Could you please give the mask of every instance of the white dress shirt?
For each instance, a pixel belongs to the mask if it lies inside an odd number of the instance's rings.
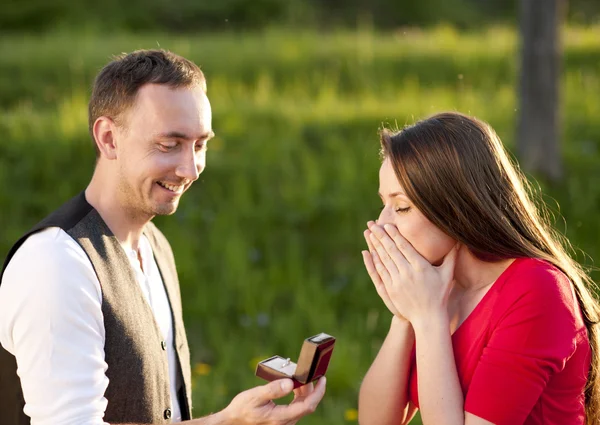
[[[105,373],[108,367],[104,355],[105,331],[101,307],[102,301],[101,287],[90,261],[81,246],[62,229],[53,227],[30,236],[16,252],[5,271],[0,287],[0,344],[16,358],[25,401],[24,413],[31,417],[31,425],[106,425],[103,418],[107,403],[104,393],[108,385],[108,379]],[[181,422],[181,413],[176,390],[180,386],[177,360],[173,342],[173,328],[171,311],[166,292],[148,240],[143,235],[139,245],[142,267],[134,250],[127,252],[137,280],[167,343],[171,400],[172,422]]]

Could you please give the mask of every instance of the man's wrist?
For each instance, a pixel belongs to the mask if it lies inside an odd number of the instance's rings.
[[[202,418],[196,419],[184,423],[191,425],[232,425],[233,423],[228,417],[227,413],[223,410],[218,412]]]

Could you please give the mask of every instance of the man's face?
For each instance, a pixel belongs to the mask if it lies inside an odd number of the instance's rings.
[[[122,117],[122,125],[116,134],[119,201],[132,216],[152,217],[156,215],[167,215],[175,212],[181,196],[198,177],[205,167],[207,142],[213,135],[211,127],[211,108],[207,97],[200,87],[174,89],[164,85],[150,84],[142,87],[139,91],[135,103]]]

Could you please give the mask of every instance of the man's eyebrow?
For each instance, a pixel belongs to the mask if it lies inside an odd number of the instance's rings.
[[[175,131],[164,133],[159,133],[157,138],[166,138],[170,139],[177,138],[175,139],[194,140],[208,140],[214,137],[215,133],[211,129],[211,131],[205,133],[201,135],[196,139],[187,134],[181,132]]]

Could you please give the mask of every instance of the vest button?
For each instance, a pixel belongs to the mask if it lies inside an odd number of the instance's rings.
[[[167,408],[164,412],[164,419],[170,419],[172,415],[172,412],[170,408]]]
[[[166,341],[162,340],[161,343],[162,350],[166,350],[167,346]]]

